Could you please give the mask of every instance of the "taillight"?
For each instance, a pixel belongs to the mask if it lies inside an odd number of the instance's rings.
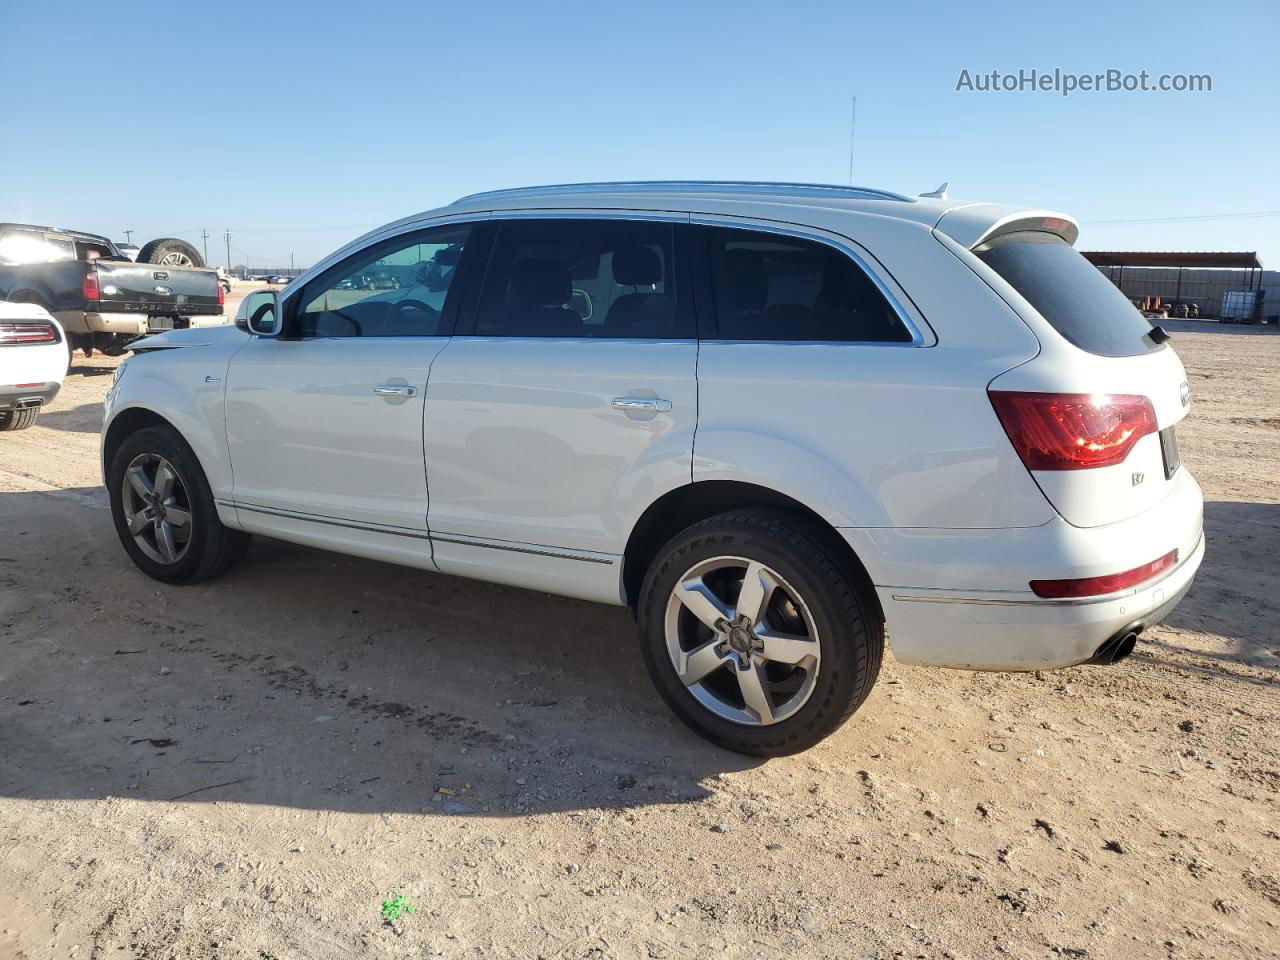
[[[990,390],[989,397],[999,419],[1020,458],[1029,470],[1068,470],[1102,467],[1122,463],[1139,439],[1158,430],[1154,409],[1148,397],[1135,395],[1046,393]]]
[[[101,299],[98,274],[96,268],[90,268],[85,274],[82,283],[82,295],[84,299],[91,301],[96,301]]]
[[[1104,595],[1138,585],[1174,567],[1178,561],[1179,551],[1176,549],[1151,562],[1124,572],[1086,578],[1053,580],[1030,580],[1030,587],[1037,596],[1044,598],[1077,598]]]
[[[218,282],[217,287],[218,304],[221,306],[225,305],[225,296],[226,292],[220,281]]]
[[[0,346],[13,345],[25,345],[47,344],[59,342],[55,328],[47,323],[34,322],[36,323],[0,323]]]

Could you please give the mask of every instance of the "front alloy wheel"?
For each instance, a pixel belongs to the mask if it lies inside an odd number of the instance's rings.
[[[194,583],[217,575],[243,556],[249,544],[250,534],[223,526],[202,465],[181,435],[168,425],[154,425],[129,434],[111,451],[107,480],[113,523],[124,549],[136,566],[146,574],[165,583]]]
[[[161,455],[144,453],[135,457],[125,469],[121,493],[121,502],[128,530],[138,548],[155,563],[178,564],[185,556],[190,546],[193,532],[191,508],[186,486],[176,468]]]

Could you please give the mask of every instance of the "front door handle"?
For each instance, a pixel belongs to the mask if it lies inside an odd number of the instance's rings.
[[[656,398],[630,397],[618,397],[613,399],[611,404],[614,409],[626,412],[643,412],[647,413],[666,412],[672,410],[672,403],[668,400]]]
[[[413,397],[417,395],[417,388],[411,385],[403,384],[384,384],[373,387],[373,392],[379,396],[390,397]]]

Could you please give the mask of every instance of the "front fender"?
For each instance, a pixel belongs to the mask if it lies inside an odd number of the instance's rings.
[[[232,476],[226,441],[224,403],[226,364],[224,359],[217,371],[208,364],[167,363],[164,353],[130,358],[126,372],[108,393],[102,435],[105,442],[113,424],[129,412],[144,410],[165,420],[178,431],[196,454],[215,498],[231,498]],[[103,473],[105,479],[106,470],[104,442]]]

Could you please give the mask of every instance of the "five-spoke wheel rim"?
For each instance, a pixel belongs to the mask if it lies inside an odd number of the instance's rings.
[[[168,565],[179,563],[189,548],[193,529],[190,502],[181,476],[169,461],[156,454],[141,454],[133,459],[125,470],[122,482],[121,500],[127,528],[140,550],[153,561]]]
[[[803,707],[813,693],[821,660],[821,647],[811,611],[800,594],[775,571],[756,560],[725,555],[700,562],[681,576],[672,590],[665,616],[665,635],[669,657],[680,681],[701,705],[719,717],[739,724],[763,726],[781,722]]]
[[[181,266],[193,266],[192,261],[186,254],[180,251],[173,251],[162,255],[158,265]]]

